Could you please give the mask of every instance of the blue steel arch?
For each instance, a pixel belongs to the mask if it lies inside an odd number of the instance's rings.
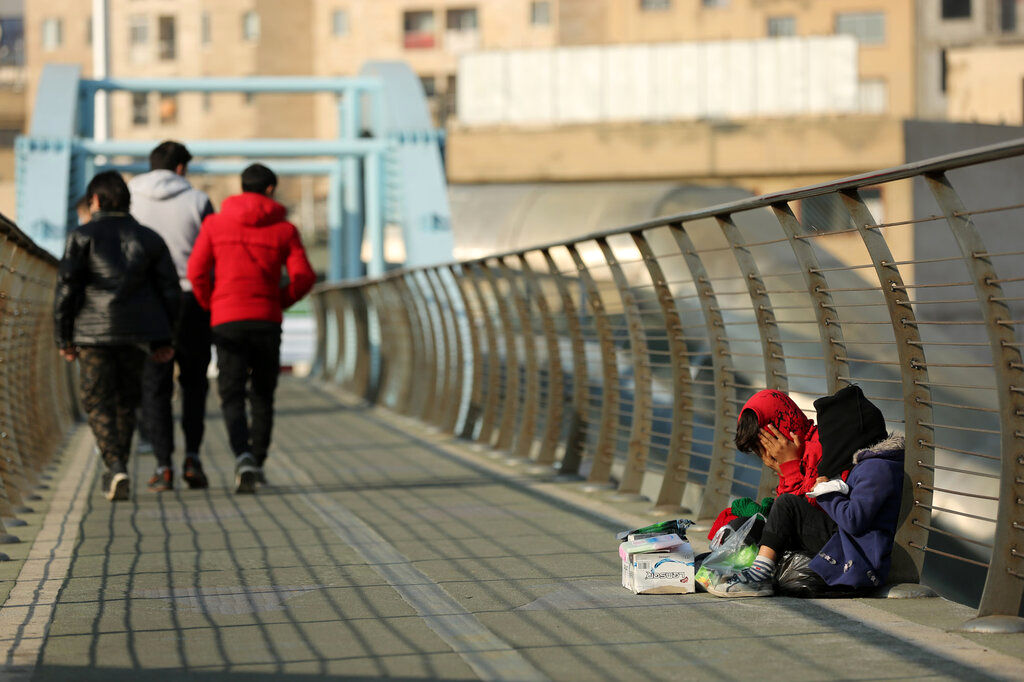
[[[83,80],[78,65],[50,64],[43,69],[29,133],[16,141],[18,217],[26,232],[49,252],[60,255],[67,230],[75,225],[73,204],[97,167],[97,157],[130,159],[124,162],[104,162],[102,167],[137,172],[146,168],[141,162],[158,141],[96,140],[92,108],[96,93],[111,91],[152,92],[334,93],[338,98],[338,135],[336,139],[184,140],[197,160],[189,170],[194,173],[236,173],[240,163],[219,158],[276,159],[271,163],[287,174],[323,175],[329,179],[328,213],[330,250],[329,279],[337,280],[384,273],[383,232],[386,219],[401,226],[408,266],[441,262],[452,258],[452,243],[446,181],[439,148],[440,134],[432,127],[420,81],[404,62],[367,63],[360,78],[276,77]],[[368,272],[363,271],[360,255],[364,232],[372,246]]]

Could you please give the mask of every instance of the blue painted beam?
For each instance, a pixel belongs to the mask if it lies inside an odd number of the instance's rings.
[[[277,139],[238,140],[199,140],[183,141],[193,156],[299,157],[362,156],[386,151],[389,141],[370,138],[353,140],[338,140],[281,138]],[[75,139],[75,150],[97,155],[117,155],[146,157],[160,141],[142,140],[115,140],[99,141],[87,139]]]
[[[336,170],[337,161],[327,160],[273,159],[257,159],[239,160],[212,160],[191,162],[188,167],[188,175],[228,175],[239,174],[252,163],[262,162],[279,175],[301,176],[305,175],[320,176],[328,176]],[[145,173],[150,170],[148,162],[134,162],[132,163],[109,163],[96,167],[96,172],[110,170],[133,174]]]
[[[196,92],[290,93],[306,93],[364,91],[378,91],[383,86],[378,79],[362,77],[263,77],[149,78],[112,78],[97,80],[81,80],[81,88],[92,91],[163,92],[167,93]]]

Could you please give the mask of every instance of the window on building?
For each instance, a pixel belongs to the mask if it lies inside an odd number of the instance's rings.
[[[201,96],[201,106],[203,112],[210,112],[212,109],[212,96],[210,92],[203,92]]]
[[[145,15],[133,15],[129,17],[129,44],[134,48],[148,44],[148,34],[149,28],[148,17]]]
[[[783,37],[796,35],[796,18],[792,16],[780,16],[776,17],[768,17],[767,31],[768,37]]]
[[[860,113],[885,113],[888,109],[888,86],[887,81],[883,78],[867,78],[860,81],[858,91],[859,107]]]
[[[177,123],[178,107],[178,99],[176,95],[171,93],[161,93],[159,100],[159,119],[161,124],[166,125]]]
[[[861,45],[876,45],[885,43],[885,15],[881,12],[868,12],[864,13],[845,13],[836,15],[835,33],[854,36]]]
[[[665,11],[671,9],[671,0],[639,0],[639,7],[641,11]]]
[[[146,126],[149,122],[149,112],[148,93],[140,92],[132,93],[132,124],[135,126]]]
[[[436,46],[434,12],[429,10],[422,11],[406,11],[403,15],[403,44],[406,49],[417,49],[432,48]]]
[[[478,27],[478,17],[476,8],[471,8],[467,9],[451,9],[446,12],[446,26],[448,31],[475,31]]]
[[[551,25],[551,17],[550,2],[546,0],[531,2],[530,19],[531,26]]]
[[[343,9],[337,9],[332,12],[331,23],[331,28],[333,36],[346,36],[349,32],[349,21],[348,12]]]
[[[22,17],[0,18],[0,66],[24,66],[24,21]]]
[[[940,50],[939,57],[940,83],[940,91],[943,93],[947,92],[948,68],[948,57],[947,50],[944,48]]]
[[[42,31],[42,49],[45,51],[52,51],[61,47],[63,42],[63,22],[61,18],[48,18],[43,21],[41,29]]]
[[[158,36],[159,58],[162,60],[174,60],[176,57],[176,24],[174,16],[160,16],[158,19]]]
[[[259,40],[261,31],[261,22],[259,14],[254,11],[247,11],[242,18],[242,35],[244,40],[252,42]]]
[[[129,43],[129,57],[132,62],[144,62],[149,60],[149,20],[148,15],[130,15],[128,19]]]
[[[244,101],[247,106],[251,106],[255,103],[255,99],[256,95],[254,92],[245,92],[244,95]]]
[[[942,0],[941,9],[943,19],[949,19],[970,18],[971,14],[971,0]]]
[[[1016,0],[1001,0],[1000,21],[1000,26],[1003,33],[1012,33],[1016,31],[1017,27],[1017,4]]]
[[[426,97],[434,97],[437,93],[435,76],[421,76],[420,80]]]
[[[729,0],[702,0],[702,5],[705,7],[725,7],[729,5]]]
[[[206,46],[210,45],[212,42],[212,26],[210,12],[203,12],[200,19],[200,37],[201,45]]]

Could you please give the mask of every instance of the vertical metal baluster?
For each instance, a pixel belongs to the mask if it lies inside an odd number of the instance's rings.
[[[934,448],[925,446],[925,442],[935,442],[933,428],[923,424],[934,422],[926,359],[914,312],[900,271],[883,236],[874,226],[874,219],[857,190],[850,190],[841,194],[844,203],[872,261],[891,321],[900,365],[906,436],[904,468],[908,485],[904,484],[904,498],[901,511],[902,522],[896,536],[896,544],[889,582],[920,582],[926,553],[913,548],[927,546],[931,513],[927,510],[932,503]]]
[[[564,391],[564,374],[561,361],[559,340],[553,316],[537,274],[529,264],[525,254],[519,254],[518,258],[527,293],[527,298],[534,301],[540,316],[548,360],[547,371],[548,394],[545,410],[544,428],[535,462],[539,465],[552,465],[555,460],[557,444],[561,429],[565,402]],[[538,375],[542,371],[539,362],[537,366]]]
[[[514,457],[527,459],[531,456],[536,433],[536,412],[539,401],[539,373],[532,320],[530,316],[528,298],[523,293],[517,281],[523,279],[522,274],[509,267],[503,258],[498,260],[498,268],[509,287],[509,293],[519,321],[519,335],[523,342],[523,358],[525,365],[525,390],[522,402],[515,396],[519,406],[519,424],[513,435],[512,453]]]
[[[346,339],[346,325],[343,301],[344,292],[340,289],[333,289],[330,294],[333,303],[332,308],[336,331],[336,351],[328,367],[328,376],[332,382],[340,383],[344,380]]]
[[[472,275],[468,273],[469,266],[463,264],[460,268],[463,274],[456,273],[455,266],[450,266],[449,271],[458,289],[462,302],[462,306],[466,316],[466,322],[470,340],[470,348],[472,355],[471,386],[469,403],[460,437],[472,441],[476,426],[480,419],[483,411],[484,393],[484,367],[480,336],[474,317],[474,308],[470,301],[469,289],[472,285],[467,285],[467,280],[471,280]]]
[[[315,323],[315,336],[314,359],[309,377],[324,380],[327,378],[325,371],[326,363],[326,320],[327,312],[325,298],[326,290],[318,289],[311,294],[311,301]]]
[[[348,307],[353,320],[354,333],[356,341],[354,363],[349,388],[353,393],[371,402],[376,402],[376,388],[372,377],[373,364],[370,343],[367,298],[367,290],[364,285],[346,290],[346,297],[349,302]]]
[[[422,325],[417,301],[410,289],[404,275],[391,278],[393,304],[397,306],[404,320],[408,333],[409,347],[407,371],[403,381],[407,387],[407,396],[400,413],[411,416],[418,416],[418,412],[422,407],[426,394],[426,380],[430,372],[429,367],[426,334]]]
[[[715,419],[713,429],[713,443],[707,481],[697,516],[701,518],[715,517],[729,503],[731,496],[731,484],[725,479],[733,477],[733,466],[730,462],[734,447],[726,428],[736,423],[736,415],[730,398],[734,397],[735,391],[731,385],[735,383],[734,371],[731,365],[731,353],[725,334],[724,324],[714,290],[705,267],[682,223],[673,223],[670,227],[671,233],[684,257],[692,277],[705,320],[710,348],[714,381],[714,393]],[[728,216],[719,220],[732,220]]]
[[[630,285],[611,247],[603,237],[595,240],[605,258],[624,307],[634,374],[634,400],[626,463],[623,475],[618,487],[618,500],[647,500],[640,494],[649,451],[653,402],[651,384],[651,370],[647,353],[647,341],[637,302]]]
[[[465,344],[460,324],[459,306],[452,294],[450,283],[443,277],[443,273],[451,271],[447,269],[431,269],[435,282],[435,290],[440,293],[444,308],[447,312],[447,320],[450,332],[449,360],[451,367],[448,373],[451,394],[446,394],[446,404],[440,425],[443,430],[454,434],[465,391]]]
[[[405,290],[408,295],[406,302],[413,315],[413,321],[419,331],[420,345],[418,362],[415,364],[417,379],[416,407],[413,415],[424,421],[431,421],[438,407],[436,398],[437,394],[438,363],[437,342],[439,336],[434,328],[434,319],[428,307],[428,302],[418,276],[420,272],[410,272],[401,278]]]
[[[562,305],[562,314],[566,319],[571,341],[572,365],[573,377],[572,404],[569,427],[562,459],[559,466],[559,474],[565,476],[577,475],[580,467],[583,449],[586,441],[588,426],[585,413],[588,399],[588,372],[585,353],[585,345],[579,313],[573,300],[571,292],[548,249],[542,249],[541,252],[544,257],[549,273],[558,291]]]
[[[1024,620],[1017,618],[1024,593],[1024,496],[1022,484],[1024,480],[1024,392],[1024,365],[1016,343],[1010,308],[1001,300],[1004,295],[991,261],[983,255],[986,251],[984,243],[962,201],[944,173],[925,175],[929,188],[944,215],[972,279],[990,343],[996,379],[1001,432],[1001,455],[1002,463],[996,527],[992,554],[977,617],[964,625],[965,630],[993,632],[1024,632]]]
[[[669,449],[658,497],[655,503],[655,510],[667,514],[690,513],[680,507],[690,470],[690,455],[687,449],[693,434],[693,391],[687,347],[683,338],[682,322],[664,272],[643,232],[633,232],[632,237],[642,257],[651,279],[657,300],[662,312],[667,339],[672,376],[673,406]]]
[[[613,334],[599,290],[579,252],[576,244],[571,244],[566,246],[576,266],[580,281],[583,286],[587,296],[596,327],[601,357],[602,375],[602,397],[601,420],[590,473],[587,479],[589,485],[587,490],[607,489],[613,487],[610,482],[614,459],[615,429],[618,422],[619,391],[617,362]]]
[[[474,273],[471,277],[471,284],[476,295],[484,324],[485,340],[487,351],[487,385],[478,441],[491,446],[497,420],[501,388],[501,376],[500,357],[498,353],[496,332],[484,294],[478,278]],[[470,273],[477,269],[482,269],[482,265],[477,263],[475,268],[470,264]]]
[[[505,351],[504,363],[505,371],[505,385],[500,397],[501,416],[498,426],[497,440],[494,445],[497,450],[507,451],[511,448],[515,437],[516,418],[519,401],[520,367],[515,339],[515,331],[509,311],[507,298],[500,289],[498,276],[493,268],[485,260],[480,266],[489,284],[495,300],[499,321],[503,335]]]
[[[434,397],[435,407],[430,422],[444,429],[453,402],[457,409],[462,388],[457,393],[453,388],[453,365],[460,365],[460,361],[453,360],[452,337],[449,328],[453,318],[450,302],[446,296],[442,296],[432,276],[437,273],[434,268],[428,268],[422,271],[422,276],[426,282],[437,310],[438,325],[441,331],[441,343],[439,356],[443,359],[443,377],[437,387],[438,391]]]

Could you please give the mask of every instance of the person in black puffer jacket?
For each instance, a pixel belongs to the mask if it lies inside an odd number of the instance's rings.
[[[126,184],[118,172],[110,171],[97,174],[88,185],[87,196],[93,214],[91,220],[68,234],[64,257],[59,266],[54,307],[56,336],[61,355],[68,361],[80,360],[81,399],[106,468],[102,483],[105,496],[112,501],[128,499],[129,491],[126,465],[141,394],[141,373],[147,354],[164,363],[173,358],[172,338],[181,294],[177,274],[166,244],[156,232],[139,224],[129,215],[130,195]]]

